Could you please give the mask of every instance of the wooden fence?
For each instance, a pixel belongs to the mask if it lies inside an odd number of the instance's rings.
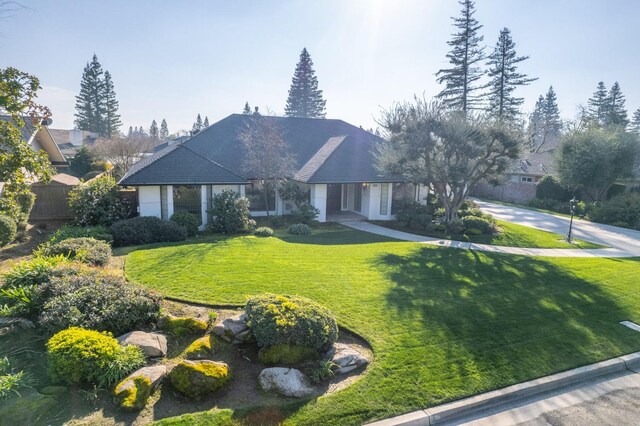
[[[42,185],[34,185],[30,188],[36,196],[36,200],[30,215],[30,221],[55,220],[68,220],[73,219],[73,214],[68,203],[69,192],[75,187],[71,186]]]

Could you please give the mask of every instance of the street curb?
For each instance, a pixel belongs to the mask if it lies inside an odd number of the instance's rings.
[[[566,371],[481,394],[460,400],[386,419],[369,424],[369,426],[430,426],[452,421],[477,412],[536,395],[558,389],[609,374],[629,370],[633,371],[640,370],[640,352],[634,353]]]

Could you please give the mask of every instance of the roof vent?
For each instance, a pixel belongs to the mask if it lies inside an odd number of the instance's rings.
[[[200,130],[198,129],[194,129],[190,132],[191,134],[191,136],[193,136],[200,132]]]

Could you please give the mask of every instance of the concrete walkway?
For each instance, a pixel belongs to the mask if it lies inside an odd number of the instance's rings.
[[[631,257],[640,257],[640,232],[631,230],[574,219],[574,230],[573,234],[576,238],[596,243],[610,247],[601,249],[554,249],[510,247],[480,244],[427,237],[391,229],[369,223],[364,221],[350,220],[338,221],[343,225],[362,231],[400,240],[420,243],[444,247],[517,255],[546,257],[606,257],[610,258]],[[562,234],[567,232],[569,224],[568,218],[485,202],[476,201],[482,209],[490,213],[498,219],[546,231]]]

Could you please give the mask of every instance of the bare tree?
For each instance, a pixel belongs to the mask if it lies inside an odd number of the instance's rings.
[[[153,144],[149,137],[141,136],[125,136],[117,135],[109,139],[97,139],[91,149],[92,153],[97,157],[103,160],[107,161],[113,165],[116,176],[121,176],[125,174],[129,168],[143,157],[145,153],[149,152]]]
[[[260,182],[262,186],[262,193],[268,216],[269,208],[269,191],[276,188],[281,183],[293,175],[295,168],[295,156],[291,154],[290,149],[275,119],[270,117],[252,116],[248,121],[246,126],[239,132],[238,137],[243,144],[245,152],[243,167],[247,176]]]

